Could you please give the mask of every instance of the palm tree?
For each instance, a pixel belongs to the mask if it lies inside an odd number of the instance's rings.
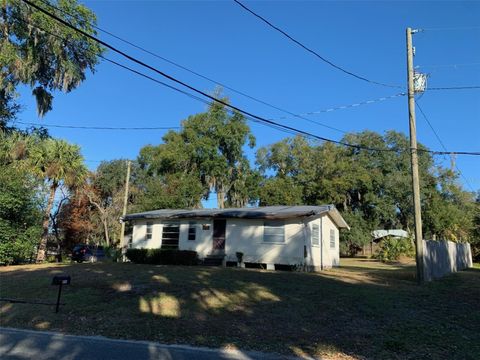
[[[43,233],[39,244],[36,261],[41,262],[45,260],[45,252],[47,244],[50,215],[53,206],[56,193],[59,186],[63,185],[70,189],[82,184],[86,176],[87,172],[79,146],[70,144],[63,140],[48,138],[43,141],[40,145],[32,149],[30,156],[31,165],[34,172],[39,178],[44,179],[45,183],[49,190],[49,194],[47,204],[43,218]]]

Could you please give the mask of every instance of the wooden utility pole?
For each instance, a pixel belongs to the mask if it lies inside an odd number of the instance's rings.
[[[417,280],[420,285],[424,282],[424,272],[423,240],[422,227],[420,193],[419,177],[418,162],[415,113],[415,97],[413,60],[412,33],[417,32],[409,28],[406,29],[407,52],[408,93],[409,123],[412,179],[414,210],[415,234],[416,256],[416,268]]]
[[[129,189],[129,184],[130,174],[131,162],[129,159],[127,162],[127,171],[125,183],[124,203],[123,206],[122,217],[126,216],[128,199]],[[120,244],[122,252],[124,255],[126,243],[125,245],[124,243],[125,229],[125,223],[122,219],[121,225],[120,240]]]

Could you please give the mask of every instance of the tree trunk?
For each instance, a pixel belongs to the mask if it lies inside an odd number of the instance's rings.
[[[106,244],[108,246],[110,246],[110,242],[108,226],[107,221],[106,219],[102,219],[102,223],[104,228],[104,232]]]
[[[57,184],[52,184],[50,188],[50,193],[47,204],[43,219],[43,231],[41,239],[38,248],[36,262],[39,263],[43,262],[45,259],[45,255],[48,237],[49,224],[50,218],[50,214],[53,204],[57,187]]]

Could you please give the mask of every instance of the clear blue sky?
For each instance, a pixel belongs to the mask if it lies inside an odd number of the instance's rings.
[[[205,2],[201,1],[84,1],[97,14],[99,26],[174,61],[244,92],[296,113],[304,113],[396,94],[400,90],[369,84],[350,77],[330,67],[294,44],[243,10],[232,1]],[[423,32],[413,36],[416,49],[415,65],[430,73],[429,85],[435,87],[480,84],[480,2],[445,1],[299,2],[249,2],[245,4],[333,62],[351,71],[380,82],[406,85],[405,28],[442,28]],[[26,107],[20,115],[21,121],[90,126],[177,126],[186,116],[205,110],[205,105],[118,68],[108,63],[101,63],[80,87],[69,94],[56,93],[54,103],[54,109],[41,120],[37,118],[30,90],[22,89],[21,102]],[[448,150],[480,151],[480,90],[462,91],[433,91],[425,93],[419,102]],[[91,160],[135,158],[143,145],[161,143],[162,131],[124,132],[51,129],[51,134],[80,145],[91,169],[98,165]],[[310,119],[348,131],[374,130],[380,132],[392,129],[408,133],[407,97],[398,97],[386,101],[314,116]],[[104,34],[98,34],[104,39],[166,72],[207,92],[214,90],[213,84],[130,47]],[[480,157],[457,157],[457,164],[474,189],[480,189]],[[282,113],[225,90],[232,103],[267,118],[282,117]],[[326,137],[340,139],[342,134],[296,118],[287,118],[280,122]],[[265,146],[288,135],[251,122],[251,127],[257,138],[257,146]],[[418,140],[431,148],[441,150],[440,144],[417,110]],[[124,59],[108,51],[106,56],[127,63]],[[248,154],[253,161],[253,151]]]

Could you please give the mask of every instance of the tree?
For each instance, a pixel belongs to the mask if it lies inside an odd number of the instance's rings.
[[[41,210],[40,212],[41,200],[38,189],[38,183],[24,171],[11,166],[0,165],[0,186],[2,190],[0,192],[0,264],[6,265],[19,263],[28,261],[34,256],[35,246],[41,233]]]
[[[66,203],[60,207],[58,216],[57,217],[57,225],[63,236],[62,242],[63,248],[72,249],[76,244],[93,242],[99,235],[98,225],[95,221],[95,210],[85,193],[80,188],[75,190]],[[100,229],[100,234],[102,233]]]
[[[53,98],[53,91],[60,90],[67,93],[78,87],[85,79],[87,70],[94,71],[98,61],[98,55],[102,54],[103,48],[96,43],[75,31],[60,24],[50,17],[32,8],[20,0],[2,0],[0,12],[0,89],[0,121],[10,120],[18,110],[18,106],[15,102],[16,87],[20,84],[28,85],[32,90],[32,94],[36,97],[38,115],[42,116],[52,108]],[[56,2],[49,0],[35,1],[35,3],[89,34],[96,34],[94,27],[96,20],[94,13],[84,6],[79,4],[74,0],[60,0]],[[60,12],[47,6],[45,1],[60,8]]]
[[[148,178],[144,183],[146,187],[145,192],[152,192],[169,194],[170,200],[163,195],[162,200],[157,199],[156,206],[171,204],[175,207],[188,205],[188,207],[201,207],[201,199],[207,199],[211,192],[215,191],[217,195],[217,204],[220,209],[229,206],[243,206],[255,196],[257,185],[255,181],[259,179],[258,175],[252,170],[243,150],[244,145],[254,146],[254,138],[242,115],[238,113],[229,114],[224,105],[213,103],[206,112],[194,115],[183,121],[181,131],[169,131],[163,138],[164,143],[157,146],[146,146],[140,151],[139,161],[140,167]],[[145,197],[140,197],[139,201],[149,200]],[[182,200],[183,195],[188,197]]]
[[[43,233],[39,245],[37,255],[37,262],[44,261],[49,230],[50,216],[56,193],[61,184],[71,189],[82,184],[86,176],[87,171],[83,162],[83,158],[80,153],[80,148],[76,145],[70,144],[63,140],[51,139],[46,139],[37,147],[33,148],[30,156],[30,160],[33,173],[38,177],[44,180],[49,189],[49,193],[42,224]]]
[[[260,205],[291,205],[298,204],[315,205],[328,203],[336,205],[352,228],[349,232],[341,231],[342,253],[353,254],[370,241],[371,231],[380,228],[402,228],[408,231],[413,228],[413,215],[409,151],[409,141],[405,135],[394,131],[389,131],[383,135],[368,131],[344,135],[342,141],[354,145],[361,145],[364,149],[345,147],[329,143],[318,145],[299,137],[286,139],[257,151],[257,164],[264,177],[259,193]],[[430,153],[423,151],[419,151],[419,158],[424,234],[454,241],[472,239],[474,203],[472,194],[464,191],[458,184],[458,175],[435,164]],[[419,144],[419,150],[427,149]],[[382,150],[369,150],[364,148],[373,148]]]
[[[119,234],[120,224],[119,220],[122,214],[125,186],[125,179],[127,171],[127,164],[126,160],[118,159],[117,160],[103,161],[98,167],[95,172],[90,174],[89,179],[82,189],[82,194],[87,198],[89,203],[95,210],[91,221],[103,229],[102,237],[107,246],[120,242],[117,236]],[[131,203],[133,198],[137,193],[136,189],[138,169],[138,165],[134,162],[132,166],[129,196],[129,203]]]

